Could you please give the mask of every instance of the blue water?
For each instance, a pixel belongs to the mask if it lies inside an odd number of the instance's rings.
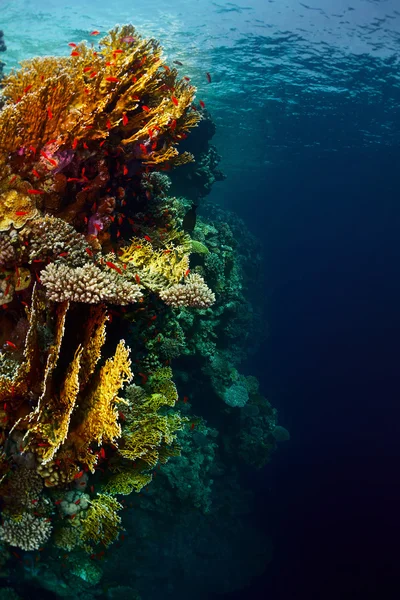
[[[227,179],[214,185],[209,201],[238,212],[263,244],[265,288],[262,295],[270,335],[245,368],[260,378],[264,392],[278,409],[283,423],[292,433],[292,441],[275,455],[271,464],[259,472],[243,473],[243,482],[256,492],[257,503],[251,518],[254,525],[274,539],[275,555],[265,574],[231,596],[237,598],[306,599],[395,598],[399,588],[398,565],[398,409],[399,370],[398,353],[400,328],[399,243],[400,80],[399,76],[400,6],[396,1],[348,0],[313,0],[309,2],[243,0],[239,3],[179,0],[68,2],[13,0],[1,4],[1,24],[9,51],[3,56],[7,69],[36,54],[66,55],[68,42],[91,38],[87,33],[95,28],[104,32],[116,23],[132,22],[143,34],[160,38],[168,59],[183,61],[182,73],[191,77],[218,127],[214,138]],[[209,85],[204,73],[213,75]],[[191,592],[190,581],[186,583],[188,597]]]

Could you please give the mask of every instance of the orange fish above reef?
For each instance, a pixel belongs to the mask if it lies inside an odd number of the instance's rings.
[[[96,30],[95,30],[91,32],[90,35],[94,35],[93,36],[101,34],[100,33],[100,31]]]
[[[128,118],[126,114],[127,113],[123,113],[123,116],[122,121],[124,126],[126,126],[128,122]]]
[[[27,192],[29,194],[37,195],[42,194],[46,193],[45,192],[40,190],[32,189],[28,189]]]
[[[116,77],[112,76],[109,76],[105,78],[106,81],[111,82],[117,82],[120,80]]]
[[[114,269],[116,271],[120,274],[122,274],[122,270],[117,266],[113,263],[108,261],[106,261],[106,265],[110,268]]]
[[[72,42],[71,42],[67,44],[70,45],[68,46],[75,48],[77,47],[77,44]]]
[[[199,100],[199,103],[202,109],[203,108],[204,110],[205,106],[205,103],[201,100]]]
[[[171,99],[175,106],[178,106],[179,105],[179,101],[178,100],[175,96],[171,96]]]
[[[72,51],[70,55],[70,56],[74,56],[75,57],[80,55],[81,54],[77,51]]]

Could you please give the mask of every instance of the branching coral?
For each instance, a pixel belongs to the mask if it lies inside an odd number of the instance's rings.
[[[80,534],[83,540],[90,543],[101,543],[107,546],[114,542],[121,530],[121,518],[118,513],[123,507],[116,499],[109,495],[105,494],[99,494],[98,497],[92,500],[90,506],[81,522],[82,528]]]
[[[192,273],[187,276],[185,284],[176,284],[167,289],[161,291],[160,294],[161,299],[167,304],[174,307],[208,308],[210,306],[215,302],[215,296],[205,283],[201,275],[196,273]]]
[[[110,268],[106,270],[92,263],[87,263],[82,267],[73,268],[63,263],[51,263],[41,272],[41,280],[46,289],[47,296],[51,301],[60,302],[68,300],[93,304],[97,304],[104,301],[120,305],[137,302],[141,298],[142,294],[139,287],[132,277],[131,281],[128,274],[121,272],[117,273]]]
[[[0,539],[12,545],[27,551],[37,550],[44,545],[51,535],[52,527],[50,519],[44,518],[38,518],[26,512],[21,518],[15,520],[11,518],[6,518],[0,528]]]
[[[183,232],[179,239],[174,240],[175,244],[170,243],[163,239],[163,248],[156,248],[148,241],[144,241],[138,238],[133,238],[130,245],[121,249],[119,258],[121,262],[128,264],[130,272],[139,272],[140,282],[154,291],[159,291],[172,284],[176,283],[182,279],[189,266],[190,238]],[[180,243],[176,244],[176,240]]]

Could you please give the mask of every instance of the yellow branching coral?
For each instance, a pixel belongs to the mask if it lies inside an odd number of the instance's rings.
[[[152,475],[148,473],[144,473],[134,469],[126,467],[123,471],[112,476],[104,487],[104,492],[111,494],[117,494],[128,495],[132,493],[133,491],[138,492],[152,481]]]
[[[123,134],[121,141],[127,154],[133,156],[139,154],[148,165],[174,161],[180,155],[174,147],[190,128],[196,125],[201,117],[190,109],[196,89],[183,79],[178,80],[178,72],[163,65],[161,45],[155,40],[143,40],[131,25],[120,28],[116,27],[100,43],[100,50],[96,51],[84,43],[79,44],[67,58],[44,57],[21,62],[23,68],[5,77],[3,95],[6,102],[0,115],[0,147],[3,157],[0,161],[0,179],[13,174],[6,155],[20,150],[31,155],[32,162],[44,163],[50,171],[58,166],[59,158],[55,156],[56,151],[71,148],[75,140],[93,141],[106,139],[114,127],[119,127]],[[41,155],[33,156],[33,152],[43,148],[51,139],[53,145]],[[190,155],[183,153],[179,162],[190,160]],[[43,192],[50,192],[47,183],[43,182]],[[123,41],[128,35],[135,41],[129,43]],[[19,173],[29,179],[28,165],[25,173]],[[160,143],[161,137],[169,142]]]
[[[83,342],[83,351],[81,361],[80,386],[82,390],[86,385],[94,371],[97,363],[101,356],[101,350],[105,342],[106,333],[105,329],[108,318],[104,305],[95,305],[90,308],[90,313]]]
[[[84,518],[81,521],[81,529],[80,534],[83,541],[90,543],[101,543],[107,546],[113,543],[118,536],[121,529],[121,518],[117,512],[124,507],[113,497],[106,494],[99,494],[96,498],[92,500]]]
[[[119,257],[120,261],[129,265],[129,271],[138,272],[140,276],[141,283],[153,291],[159,291],[181,280],[189,267],[189,256],[186,246],[183,245],[161,249],[154,248],[151,243],[138,238],[133,238],[130,245],[121,249]],[[188,243],[190,249],[190,237]]]
[[[101,368],[96,385],[89,392],[83,408],[84,416],[74,432],[74,436],[89,444],[95,441],[100,445],[104,442],[113,442],[121,435],[121,428],[118,422],[118,413],[116,406],[121,400],[117,395],[124,382],[132,380],[132,374],[130,367],[129,349],[122,340],[117,347],[114,357],[106,361],[105,365]]]

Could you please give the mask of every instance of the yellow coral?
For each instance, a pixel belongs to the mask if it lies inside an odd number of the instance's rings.
[[[163,249],[155,249],[152,244],[139,238],[132,238],[130,245],[122,248],[119,257],[120,261],[129,265],[129,271],[135,272],[139,272],[141,283],[148,287],[154,291],[159,291],[172,284],[180,281],[189,267],[189,256],[186,245],[182,245]],[[188,244],[190,249],[190,239],[188,235],[188,240],[184,239]]]
[[[103,305],[96,305],[91,307],[88,322],[85,331],[85,335],[83,343],[83,350],[81,362],[81,366],[80,383],[81,389],[85,387],[95,369],[97,363],[101,356],[101,350],[105,342],[105,328],[108,318],[106,310]]]
[[[201,117],[197,112],[189,110],[194,98],[195,88],[183,79],[179,80],[176,69],[163,68],[161,47],[158,41],[142,39],[131,25],[116,28],[100,42],[100,51],[81,43],[77,46],[70,57],[63,58],[45,57],[21,62],[23,68],[5,77],[3,95],[6,103],[0,116],[0,147],[2,154],[0,161],[0,178],[10,174],[7,155],[23,148],[29,153],[29,148],[40,149],[52,139],[51,153],[50,157],[38,156],[37,161],[56,168],[58,159],[53,154],[59,149],[71,148],[73,141],[83,139],[87,142],[106,139],[113,127],[119,127],[122,134],[122,141],[129,158],[136,150],[137,144],[150,142],[158,146],[145,152],[142,160],[148,164],[159,164],[180,157],[175,147],[181,135],[197,124]],[[135,40],[128,45],[123,42],[125,36],[132,36]],[[181,155],[181,163],[191,158],[187,152]],[[167,144],[157,143],[160,136],[168,140]],[[44,180],[44,191],[50,191]],[[28,167],[24,174],[28,179],[29,173]]]
[[[0,232],[8,231],[13,226],[17,229],[19,229],[25,225],[27,221],[36,217],[39,213],[34,202],[28,194],[29,193],[22,193],[14,189],[0,191]]]
[[[132,376],[130,368],[129,348],[126,347],[124,341],[120,341],[113,358],[107,360],[105,364],[101,369],[96,384],[89,392],[84,404],[84,416],[80,423],[74,431],[74,435],[89,444],[95,441],[101,445],[104,441],[113,442],[120,436],[121,430],[118,420],[118,412],[115,405],[122,400],[116,395],[125,382],[131,380]]]
[[[80,535],[84,542],[95,543],[101,543],[107,546],[113,543],[118,536],[121,529],[121,517],[116,513],[124,507],[115,499],[111,495],[103,494],[99,494],[96,498],[92,500],[84,518],[81,519],[81,526]]]
[[[117,494],[128,495],[132,493],[132,491],[138,492],[152,481],[152,475],[147,473],[143,473],[137,470],[125,468],[125,470],[112,476],[104,487],[104,492],[111,494]]]

